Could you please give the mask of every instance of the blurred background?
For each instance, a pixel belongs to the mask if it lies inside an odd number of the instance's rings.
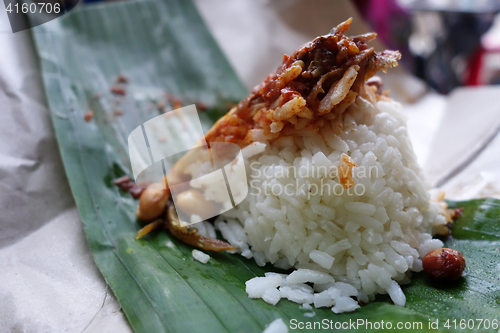
[[[500,0],[351,0],[349,5],[342,1],[331,1],[315,0],[308,2],[292,0],[286,2],[277,0],[267,1],[257,0],[255,5],[244,4],[240,1],[196,1],[202,12],[207,12],[208,6],[226,13],[225,7],[242,8],[262,6],[277,7],[297,26],[304,27],[300,22],[301,18],[309,21],[313,17],[318,18],[310,23],[307,30],[314,35],[325,34],[333,23],[346,18],[345,14],[360,15],[373,31],[377,32],[379,40],[388,48],[400,50],[403,55],[401,62],[407,71],[423,81],[436,92],[446,94],[459,86],[471,86],[500,84],[500,9]],[[85,3],[99,2],[104,0],[85,0]],[[355,21],[354,27],[364,25]],[[324,18],[330,15],[330,20]]]
[[[357,9],[378,34],[380,39],[390,48],[399,49],[403,55],[402,63],[408,71],[424,81],[437,92],[445,94],[459,86],[474,86],[500,83],[500,17],[498,13],[500,9],[500,1],[494,0],[354,0]]]

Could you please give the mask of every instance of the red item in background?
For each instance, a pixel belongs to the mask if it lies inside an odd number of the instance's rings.
[[[481,85],[480,80],[480,74],[482,65],[482,61],[485,51],[481,46],[471,57],[468,66],[468,71],[465,80],[464,84],[470,86],[476,86]]]
[[[469,60],[467,68],[467,72],[463,83],[468,86],[474,86],[494,84],[498,84],[500,81],[500,45],[489,45],[483,42],[482,44],[472,55]]]

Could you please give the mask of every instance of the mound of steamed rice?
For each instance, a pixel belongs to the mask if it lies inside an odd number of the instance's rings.
[[[410,283],[411,272],[422,271],[422,258],[428,251],[444,246],[440,240],[432,239],[433,227],[446,223],[437,206],[431,201],[408,136],[405,118],[398,103],[391,101],[379,101],[373,104],[359,96],[343,115],[327,121],[318,134],[309,136],[283,137],[273,143],[255,142],[243,149],[250,193],[240,205],[216,218],[215,227],[245,258],[253,258],[260,266],[269,263],[281,269],[296,268],[290,275],[268,273],[263,277],[257,277],[246,282],[246,290],[250,298],[261,298],[268,303],[277,304],[282,297],[305,306],[312,304],[316,307],[331,307],[334,313],[348,312],[359,308],[359,302],[367,303],[374,300],[377,294],[388,294],[395,305],[404,306],[406,300],[400,285]],[[357,166],[351,169],[355,186],[345,190],[340,183],[338,169],[342,154],[348,155]],[[203,188],[208,199],[217,200],[208,183],[196,185]],[[199,223],[200,232],[214,235],[213,227],[208,223]],[[189,171],[195,179],[204,167],[194,164]]]

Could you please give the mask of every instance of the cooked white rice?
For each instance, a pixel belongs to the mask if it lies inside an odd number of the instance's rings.
[[[243,149],[250,193],[245,200],[235,208],[218,217],[215,226],[229,243],[235,246],[243,256],[254,259],[260,265],[271,263],[282,269],[296,268],[289,276],[270,273],[247,281],[246,288],[249,297],[262,299],[274,305],[282,298],[301,304],[312,304],[316,307],[331,307],[334,313],[348,312],[359,308],[358,302],[366,303],[373,300],[376,294],[388,294],[396,305],[405,306],[405,297],[399,285],[410,282],[411,272],[422,271],[421,259],[429,251],[443,246],[442,242],[432,238],[434,226],[447,223],[436,205],[431,201],[408,136],[405,118],[397,102],[379,101],[374,105],[359,96],[343,115],[326,121],[317,135],[284,138],[273,143],[257,142]],[[348,155],[357,166],[353,168],[354,186],[347,190],[341,186],[338,173],[334,174],[341,161],[342,154]],[[210,193],[210,185],[204,184],[205,193]],[[202,170],[201,166],[193,166],[190,170]]]
[[[192,254],[194,259],[195,259],[200,262],[205,264],[209,261],[210,257],[210,256],[201,251],[194,249],[193,248]]]

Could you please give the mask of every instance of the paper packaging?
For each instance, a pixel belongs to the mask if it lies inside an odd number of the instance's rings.
[[[0,5],[0,64],[0,154],[0,185],[3,190],[0,194],[0,296],[0,332],[16,331],[39,332],[132,332],[118,303],[106,285],[93,260],[84,235],[81,221],[70,191],[59,155],[44,96],[37,61],[28,31],[11,35],[4,7]],[[279,64],[283,54],[290,53],[301,44],[328,30],[347,17],[355,14],[349,3],[344,7],[330,1],[322,0],[311,6],[306,1],[240,2],[227,3],[220,0],[198,0],[197,5],[222,48],[249,89],[259,82]],[[410,133],[420,159],[424,161],[429,152],[429,146],[447,147],[450,154],[460,148],[460,141],[441,146],[430,144],[430,138],[439,131],[438,119],[454,115],[444,112],[445,98],[434,95],[423,99],[423,108],[416,105],[408,108]],[[500,185],[491,181],[497,179],[499,171],[491,166],[498,163],[500,139],[495,138],[466,171],[468,177],[456,178],[449,183],[453,190],[468,184],[475,187],[475,193],[498,193]],[[356,17],[351,34],[362,33],[369,29]],[[410,92],[395,92],[404,97],[418,89],[413,86]],[[414,81],[405,76],[405,82],[415,85]],[[480,177],[481,182],[475,185],[473,177]],[[422,121],[426,116],[434,122]],[[446,125],[446,119],[442,119],[442,125]],[[393,77],[385,82],[399,79]]]

